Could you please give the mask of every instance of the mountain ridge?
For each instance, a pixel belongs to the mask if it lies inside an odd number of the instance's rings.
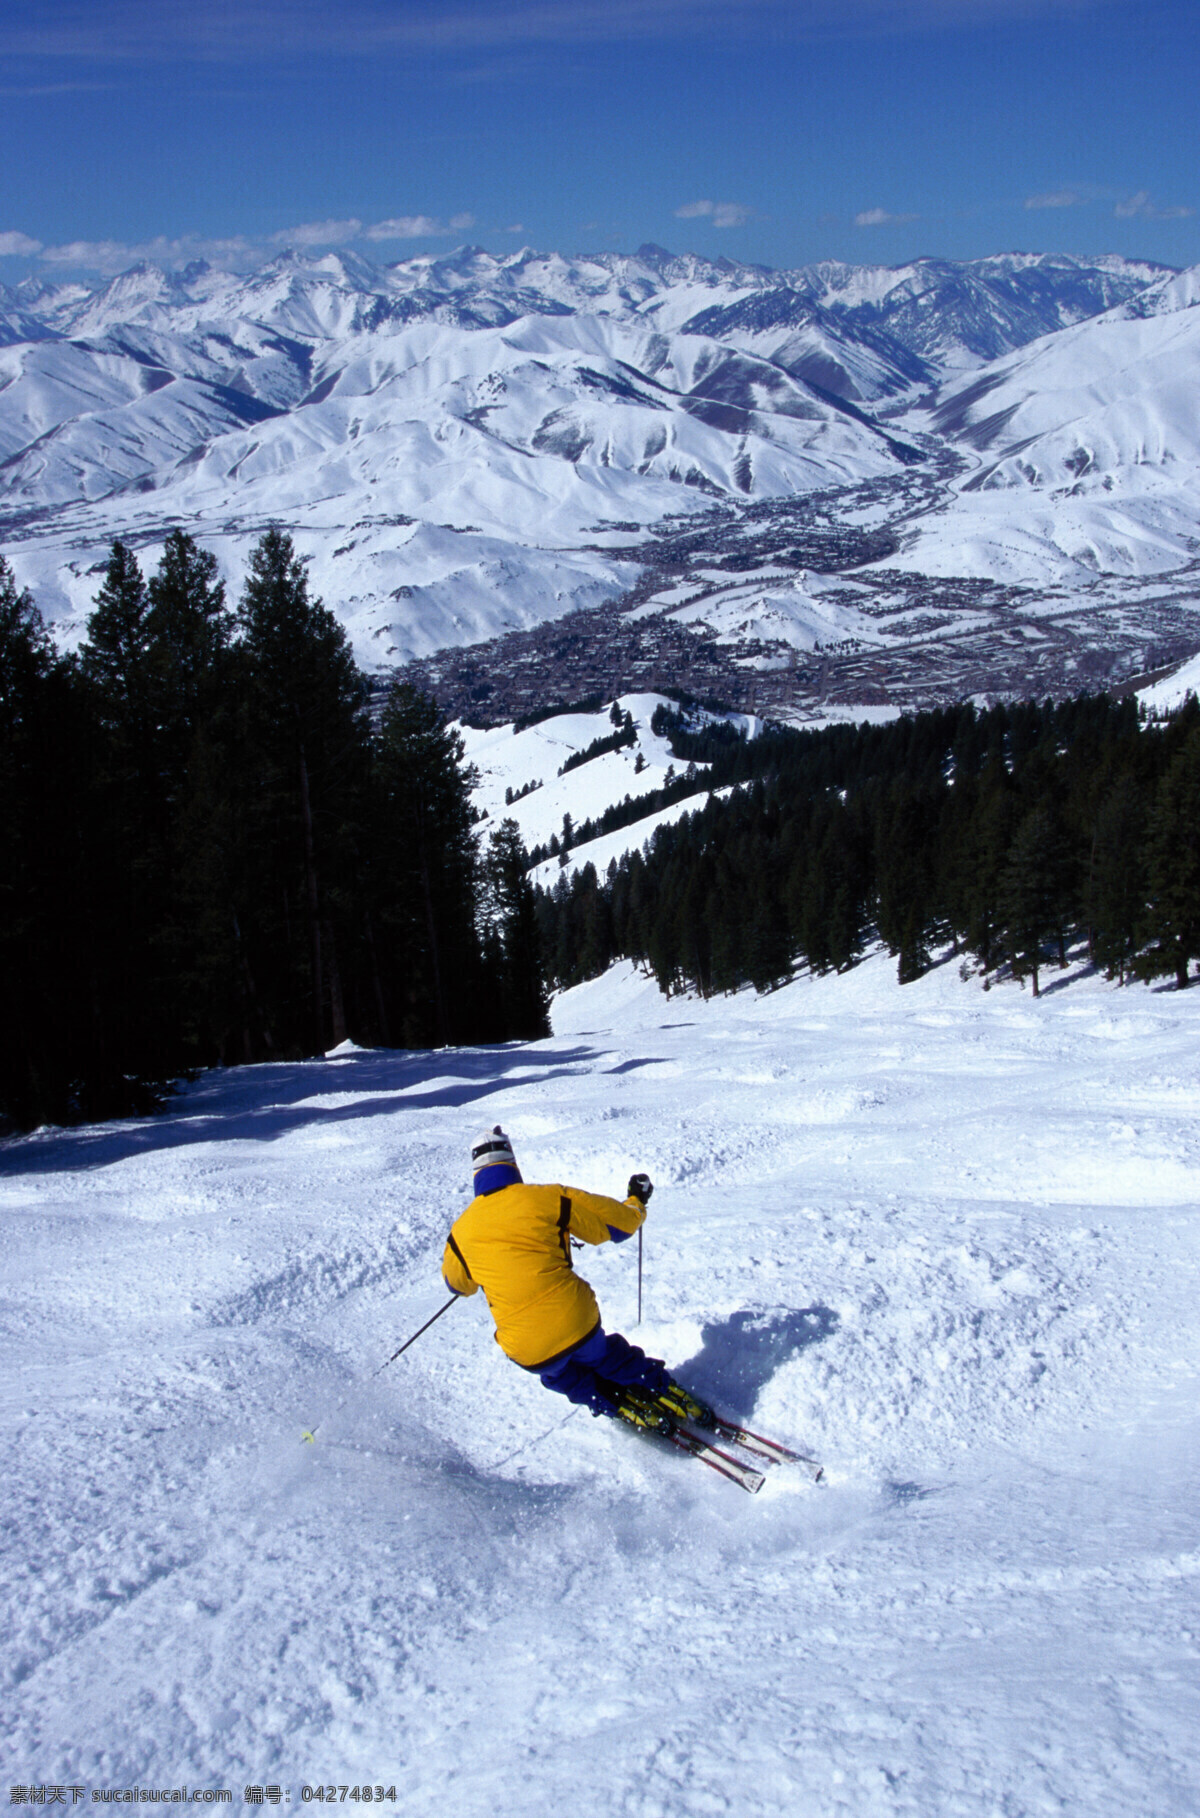
[[[1186,515],[1164,479],[1146,531],[1146,498],[1125,484],[1118,527],[1093,534],[1090,566],[1040,518],[1016,554],[957,526],[966,500],[1005,491],[1004,507],[1029,517],[1007,443],[994,481],[980,475],[1002,433],[982,402],[994,393],[1015,416],[1024,362],[1047,360],[1046,348],[1099,345],[1096,322],[1150,323],[1178,316],[1196,291],[1195,275],[1142,261],[1013,253],[962,263],[926,258],[893,268],[825,262],[784,272],[654,248],[573,258],[528,247],[501,256],[470,244],[381,267],[355,253],[286,251],[251,273],[196,262],[176,271],[146,261],[96,286],[29,281],[0,293],[0,543],[66,645],[81,637],[104,551],[116,535],[151,554],[172,527],[197,533],[236,587],[250,544],[272,521],[288,528],[368,669],[378,671],[620,601],[654,604],[656,578],[709,591],[695,537],[674,570],[660,558],[689,524],[710,525],[708,563],[784,566],[744,624],[781,627],[784,652],[824,621],[823,609],[791,603],[789,571],[884,560],[909,571],[1019,581],[1124,568],[1137,575],[1187,563]],[[856,520],[881,527],[865,555],[850,534]],[[715,634],[730,638],[743,621],[722,603]],[[1084,484],[1078,495],[1093,516],[1110,508]]]

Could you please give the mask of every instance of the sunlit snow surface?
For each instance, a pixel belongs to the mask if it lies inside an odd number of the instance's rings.
[[[250,549],[271,522],[292,533],[314,589],[339,616],[362,666],[374,672],[622,598],[640,577],[648,532],[724,509],[727,521],[762,525],[761,507],[844,490],[844,526],[885,528],[886,565],[920,573],[1087,590],[1101,574],[1132,581],[1183,569],[1195,555],[1200,275],[1112,257],[1081,261],[1020,254],[956,265],[934,260],[893,268],[822,264],[788,273],[660,252],[566,259],[525,249],[499,259],[465,246],[379,268],[351,254],[283,253],[255,273],[140,265],[100,287],[0,284],[0,524],[6,557],[67,649],[81,642],[113,537],[124,539],[152,569],[168,531],[185,525],[213,552],[236,599]],[[723,642],[762,638],[781,652],[877,636],[869,616],[822,598],[786,569],[721,592],[682,616],[709,623]],[[917,507],[903,479],[915,448],[944,469]],[[715,530],[713,557],[730,551]]]
[[[1200,1313],[1200,992],[1129,990],[1050,970],[1044,997],[960,980],[955,961],[902,990],[884,957],[760,1000],[666,1000],[625,966],[557,1002],[553,1037],[528,1046],[428,1054],[369,1053],[205,1075],[156,1120],[39,1134],[0,1146],[6,1487],[3,1544],[4,1776],[12,1784],[283,1786],[298,1807],[304,1782],[394,1783],[401,1812],[482,1818],[513,1814],[1074,1814],[1087,1818],[1197,1811],[1200,1439],[1195,1393]],[[443,1233],[465,1199],[467,1141],[482,1122],[510,1129],[527,1174],[619,1193],[636,1165],[659,1183],[647,1225],[644,1340],[702,1392],[827,1461],[826,1486],[777,1470],[757,1498],[555,1398],[500,1356],[479,1303],[458,1305],[389,1370],[371,1373],[439,1304]],[[611,1325],[634,1333],[637,1254],[632,1245],[581,1257]]]
[[[1196,555],[1195,520],[1191,509],[1200,461],[1196,392],[1200,363],[1200,271],[1194,269],[1161,279],[1142,294],[1084,322],[1048,334],[972,373],[948,380],[929,409],[913,415],[954,439],[972,465],[946,508],[923,521],[893,565],[932,575],[967,575],[1023,583],[1083,584],[1098,574],[1140,578],[1180,569]]]

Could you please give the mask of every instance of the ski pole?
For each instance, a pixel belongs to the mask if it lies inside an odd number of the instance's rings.
[[[371,1375],[379,1374],[401,1355],[434,1323],[461,1297],[456,1294],[452,1294],[449,1300],[387,1359]]]
[[[461,1297],[453,1293],[449,1300],[387,1359],[373,1372],[369,1380],[386,1368],[405,1351]],[[302,1435],[302,1442],[315,1443],[315,1436],[321,1422],[306,1430]]]
[[[638,1254],[638,1303],[637,1324],[640,1325],[642,1316],[642,1288],[643,1266],[643,1227],[639,1226],[638,1235],[639,1239]]]

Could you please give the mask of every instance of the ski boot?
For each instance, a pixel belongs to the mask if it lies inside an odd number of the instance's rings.
[[[613,1385],[612,1405],[615,1416],[640,1430],[668,1435],[673,1431],[674,1421],[651,1393],[642,1388]]]
[[[666,1387],[655,1394],[653,1400],[673,1421],[684,1422],[702,1429],[710,1429],[716,1424],[716,1416],[713,1410],[672,1379],[669,1379]]]

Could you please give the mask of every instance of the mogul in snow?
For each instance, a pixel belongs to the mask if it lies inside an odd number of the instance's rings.
[[[624,1202],[559,1184],[525,1184],[509,1139],[498,1125],[470,1145],[475,1197],[453,1226],[444,1253],[443,1276],[452,1293],[466,1297],[482,1287],[496,1327],[496,1340],[510,1360],[539,1377],[546,1387],[593,1411],[665,1433],[679,1420],[711,1426],[712,1412],[673,1381],[661,1360],[653,1359],[618,1333],[605,1333],[593,1289],[573,1268],[571,1238],[594,1245],[625,1241],[641,1229],[653,1187],[647,1174],[632,1175]]]

